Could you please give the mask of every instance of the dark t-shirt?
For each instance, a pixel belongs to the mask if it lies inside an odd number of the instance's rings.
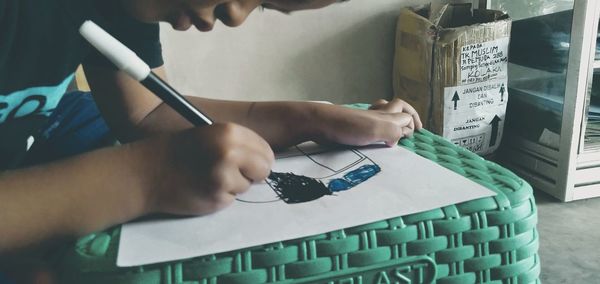
[[[141,23],[129,17],[116,0],[0,0],[0,170],[5,162],[11,159],[6,155],[25,150],[26,138],[34,134],[43,122],[44,118],[50,115],[60,100],[73,78],[74,72],[79,64],[113,67],[111,63],[93,49],[78,33],[78,28],[84,20],[90,19],[94,21],[134,51],[153,68],[163,65],[158,25]]]

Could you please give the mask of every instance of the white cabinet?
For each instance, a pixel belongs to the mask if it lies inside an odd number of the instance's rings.
[[[504,141],[499,156],[501,162],[527,180],[538,190],[542,190],[564,201],[569,201],[600,196],[600,59],[596,56],[598,32],[598,20],[600,16],[600,0],[487,0],[487,7],[506,11],[513,19],[509,71],[509,100]]]

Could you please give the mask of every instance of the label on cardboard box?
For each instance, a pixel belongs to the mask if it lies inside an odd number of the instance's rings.
[[[504,125],[508,95],[507,81],[506,77],[503,78],[474,84],[451,87],[444,88],[444,125],[443,136],[459,146],[463,147],[480,154],[484,154],[491,153],[499,147]]]
[[[508,60],[509,38],[505,37],[495,40],[486,42],[467,45],[463,46],[461,50],[460,61],[460,66],[461,74],[460,81],[462,85],[469,84],[478,83],[501,78],[505,78],[507,75]]]
[[[509,37],[503,37],[496,40],[466,45],[461,48],[460,59],[460,78],[458,86],[444,88],[444,123],[443,136],[457,145],[479,154],[487,154],[496,150],[499,146],[503,131],[508,95],[507,80]]]

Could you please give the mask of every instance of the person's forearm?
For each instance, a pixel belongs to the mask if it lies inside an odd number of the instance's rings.
[[[4,173],[0,175],[0,253],[13,251],[33,246],[47,240],[80,236],[142,215],[148,212],[148,197],[145,191],[147,187],[137,174],[142,166],[135,162],[133,155],[139,150],[127,145],[119,147],[104,149],[54,163]]]
[[[311,121],[315,103],[303,102],[250,102],[214,100],[196,97],[187,97],[189,101],[200,109],[216,122],[233,122],[247,127],[253,130],[263,137],[274,148],[280,148],[290,146],[314,138],[317,134],[315,125]],[[191,127],[192,125],[184,119],[167,105],[163,103],[153,111],[140,123],[140,127],[147,133],[158,132],[171,132]]]
[[[147,89],[124,72],[90,66],[85,66],[86,74],[91,85],[96,102],[113,131],[121,141],[128,142],[160,133],[179,131],[193,126]],[[215,100],[196,97],[187,97],[191,102],[204,112],[216,122],[232,122],[246,126],[262,135],[274,148],[283,147],[314,137],[314,128],[305,127],[310,125],[311,113],[314,109],[308,102],[262,102],[258,103]],[[152,69],[155,74],[166,80],[166,75],[163,67]]]

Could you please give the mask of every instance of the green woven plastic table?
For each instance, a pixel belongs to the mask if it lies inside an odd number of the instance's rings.
[[[60,260],[61,283],[193,283],[204,284],[227,283],[342,283],[346,284],[391,283],[539,283],[540,264],[538,253],[537,212],[531,187],[515,174],[423,129],[411,138],[400,141],[402,146],[453,171],[498,192],[496,196],[449,206],[421,213],[398,217],[369,224],[291,241],[282,242],[220,254],[167,263],[129,268],[115,267],[120,229],[116,228],[82,238]]]

